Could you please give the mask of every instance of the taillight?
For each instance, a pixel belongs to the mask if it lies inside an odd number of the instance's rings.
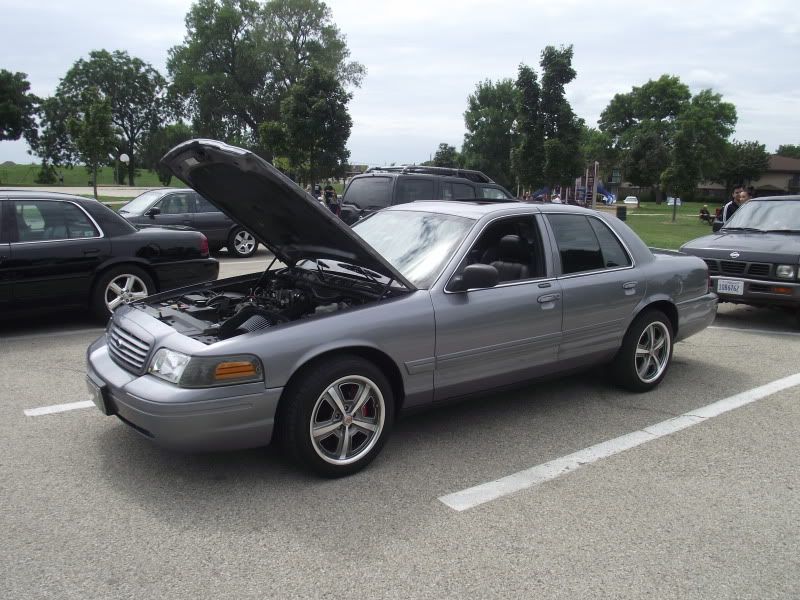
[[[207,237],[205,235],[201,235],[200,248],[200,252],[202,256],[207,257],[209,254],[209,245]]]

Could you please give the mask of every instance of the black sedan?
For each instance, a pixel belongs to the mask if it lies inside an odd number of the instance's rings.
[[[245,258],[252,256],[258,248],[258,242],[252,233],[231,219],[192,189],[165,188],[144,192],[119,209],[119,214],[138,227],[163,226],[175,226],[188,227],[200,231],[208,238],[211,252],[216,252],[225,246],[232,257]]]
[[[64,194],[0,189],[0,308],[31,308],[72,305],[88,305],[99,318],[106,319],[116,307],[161,291],[217,279],[219,263],[210,257],[208,239],[200,232],[149,228],[141,231],[98,201]]]
[[[797,312],[800,318],[800,196],[783,196],[754,199],[742,205],[717,233],[695,239],[683,245],[681,251],[703,258],[708,266],[714,288],[721,301],[759,306],[772,306],[788,308]]]

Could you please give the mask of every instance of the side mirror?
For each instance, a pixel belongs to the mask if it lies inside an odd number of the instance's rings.
[[[496,286],[499,280],[499,274],[496,268],[491,265],[483,264],[473,264],[467,266],[461,273],[452,278],[449,289],[456,292],[465,292],[471,289],[482,288],[490,288]]]
[[[153,207],[149,209],[149,210],[145,212],[145,216],[149,216],[151,218],[155,217],[157,215],[161,214],[161,211],[159,207]]]
[[[712,230],[713,232],[717,232],[722,228],[723,224],[724,223],[720,220],[715,220],[712,225]]]

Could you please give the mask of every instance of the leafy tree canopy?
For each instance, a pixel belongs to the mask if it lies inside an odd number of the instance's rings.
[[[161,164],[160,160],[167,152],[175,146],[194,137],[191,127],[180,121],[179,122],[154,129],[143,139],[140,160],[141,164],[149,170],[157,173],[160,182],[167,187],[171,183],[172,172]]]
[[[184,42],[169,51],[168,71],[173,79],[172,93],[181,113],[190,118],[198,134],[231,141],[238,140],[250,146],[258,146],[260,123],[276,121],[282,109],[281,103],[295,83],[299,82],[307,70],[314,69],[328,74],[343,85],[359,85],[366,70],[361,64],[351,61],[345,39],[333,22],[330,9],[320,0],[270,0],[264,3],[253,0],[196,0],[186,17],[187,32]]]
[[[352,126],[352,120],[346,108],[351,96],[333,74],[317,68],[311,68],[294,84],[281,104],[279,120],[264,123],[261,127],[262,145],[273,154],[283,158],[288,170],[302,183],[313,183],[327,177],[337,177],[344,174],[349,156],[346,146]]]
[[[85,165],[92,178],[95,199],[97,197],[97,172],[100,166],[107,162],[109,153],[114,149],[116,138],[112,125],[112,112],[110,100],[102,96],[96,87],[89,87],[81,92],[80,113],[69,118],[68,123],[68,128],[77,150],[78,155]]]
[[[460,166],[461,162],[461,156],[455,147],[444,142],[439,144],[438,148],[431,162],[431,166],[442,167],[448,167],[455,168]]]
[[[4,69],[0,69],[0,140],[16,140],[25,135],[28,140],[35,132],[35,125],[34,116],[38,101],[37,97],[29,92],[30,86],[26,74],[21,72],[13,73]]]
[[[793,158],[800,158],[800,145],[785,144],[778,147],[776,154],[781,156]]]
[[[514,181],[511,169],[511,149],[514,144],[514,127],[517,116],[518,97],[519,93],[512,79],[504,79],[494,83],[489,79],[477,84],[475,92],[468,97],[468,107],[464,114],[467,131],[462,149],[465,167],[480,170],[502,185],[510,187]]]
[[[544,129],[541,112],[541,91],[536,72],[526,64],[520,64],[515,85],[519,92],[518,101],[516,126],[517,140],[511,154],[511,164],[512,170],[518,182],[526,189],[534,190],[543,186],[545,182],[544,177]]]
[[[72,66],[58,86],[56,94],[77,113],[85,111],[83,91],[93,86],[110,105],[112,122],[124,141],[124,149],[129,156],[128,177],[130,185],[134,185],[135,171],[140,141],[149,131],[165,120],[167,114],[166,99],[166,81],[158,71],[138,58],[129,56],[127,52],[99,50],[90,52],[88,60],[80,59]]]
[[[723,157],[716,176],[714,180],[724,184],[728,193],[737,185],[757,179],[766,171],[769,165],[769,155],[766,151],[765,145],[755,141],[734,141],[726,145]]]

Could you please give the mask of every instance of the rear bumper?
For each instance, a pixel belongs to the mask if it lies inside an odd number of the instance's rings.
[[[684,339],[701,331],[713,323],[716,316],[718,298],[715,293],[708,293],[697,298],[681,303],[677,305],[679,323],[676,341]]]
[[[262,382],[198,390],[182,389],[149,375],[137,376],[121,368],[110,358],[104,336],[94,342],[87,351],[87,378],[102,390],[102,406],[97,407],[106,414],[116,416],[143,436],[164,447],[185,451],[208,451],[240,449],[267,445],[271,439],[276,411],[283,388],[266,389]]]
[[[719,279],[738,281],[743,282],[743,294],[734,294],[718,293],[720,301],[765,306],[800,307],[800,284],[791,281],[775,280],[758,280],[726,275],[715,275],[711,277],[715,291],[718,287]],[[776,288],[782,288],[783,291],[776,291]]]
[[[158,291],[163,291],[216,280],[219,273],[219,262],[212,258],[207,258],[155,264],[152,267],[158,280]]]

